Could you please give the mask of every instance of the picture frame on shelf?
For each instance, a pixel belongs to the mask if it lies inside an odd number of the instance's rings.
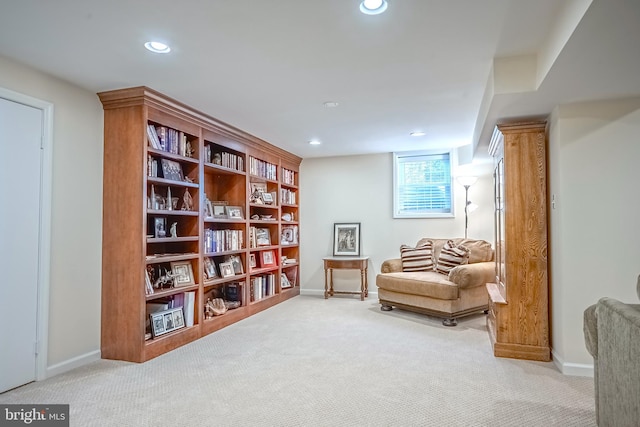
[[[269,267],[274,266],[276,265],[275,252],[272,250],[268,250],[266,251],[262,251],[261,254],[261,267]]]
[[[267,184],[263,182],[251,182],[250,185],[252,194],[257,193],[262,193],[267,192]]]
[[[212,258],[208,257],[204,257],[204,272],[207,279],[214,279],[219,278],[216,268],[215,263]]]
[[[162,335],[185,327],[183,308],[181,307],[174,308],[150,314],[150,318],[152,337],[157,337]]]
[[[274,204],[274,198],[272,193],[264,192],[261,195],[262,200],[266,205],[270,205]]]
[[[291,288],[292,286],[289,280],[285,274],[281,274],[280,276],[281,282],[280,286],[281,288],[282,289]]]
[[[360,223],[354,223],[334,223],[334,231],[333,254],[335,256],[360,256]]]
[[[212,214],[213,218],[220,219],[225,219],[227,218],[226,207],[229,203],[225,201],[213,201],[211,202],[212,208]]]
[[[166,179],[176,181],[184,181],[184,176],[182,166],[179,162],[172,160],[162,158],[161,161],[162,170],[163,174],[163,178]]]
[[[213,218],[213,209],[211,201],[207,200],[205,200],[204,205],[204,214],[206,218]]]
[[[243,210],[241,206],[225,206],[225,212],[229,220],[230,219],[244,219]]]
[[[167,237],[167,221],[166,217],[154,217],[154,237],[157,238],[163,238]]]
[[[183,310],[176,310],[172,312],[173,322],[175,328],[178,329],[185,326],[184,315]]]
[[[193,271],[192,266],[190,261],[175,261],[170,263],[171,268],[174,281],[174,286],[177,287],[186,286],[195,284]]]
[[[250,269],[254,269],[258,267],[257,265],[257,261],[255,253],[250,253],[249,258],[249,265]]]
[[[232,263],[230,262],[224,262],[219,264],[220,272],[220,273],[224,279],[225,278],[235,276],[234,268]]]
[[[250,202],[256,204],[263,204],[262,194],[267,191],[267,187],[266,183],[262,182],[251,182],[250,185]]]
[[[270,230],[267,228],[256,228],[255,231],[256,245],[259,246],[269,246],[271,245],[271,241]]]
[[[281,235],[281,245],[293,245],[298,243],[298,230],[297,226],[286,225],[282,226]]]
[[[244,274],[244,271],[242,261],[240,256],[238,255],[229,255],[225,257],[225,262],[229,262],[233,265],[234,272],[236,275],[240,274]]]

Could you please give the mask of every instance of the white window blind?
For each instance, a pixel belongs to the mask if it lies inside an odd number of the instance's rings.
[[[452,197],[451,153],[432,154],[428,153],[394,153],[394,218],[426,217],[453,217]]]

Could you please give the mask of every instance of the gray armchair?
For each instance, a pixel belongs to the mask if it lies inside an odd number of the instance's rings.
[[[595,304],[586,309],[584,313],[584,330],[586,347],[594,359],[595,405],[597,422],[600,427],[613,426],[618,427],[631,426],[636,427],[640,425],[640,304],[626,304],[611,298],[602,298]],[[640,299],[640,276],[637,285],[638,295]]]

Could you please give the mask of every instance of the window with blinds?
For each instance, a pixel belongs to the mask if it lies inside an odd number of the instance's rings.
[[[437,153],[414,152],[412,153],[394,153],[394,218],[412,218],[453,217],[451,158],[451,152]]]

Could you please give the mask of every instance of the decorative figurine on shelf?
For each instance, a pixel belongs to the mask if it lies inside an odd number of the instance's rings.
[[[171,193],[171,189],[172,188],[168,187],[167,192],[167,204],[166,209],[168,210],[172,210],[172,204],[171,202],[172,198]]]
[[[177,237],[177,222],[173,222],[170,228],[170,237],[175,238]]]
[[[175,285],[175,275],[168,271],[169,270],[164,269],[164,274],[161,274],[159,278],[155,281],[153,285],[154,289],[159,289],[168,287],[172,289]]]
[[[205,307],[205,318],[208,319],[212,318],[213,316],[217,316],[225,314],[227,310],[227,307],[224,302],[223,298],[213,298],[215,299],[208,298]]]
[[[182,210],[188,211],[192,211],[193,209],[193,199],[188,190],[189,189],[185,189],[185,192],[183,196],[183,203]]]
[[[214,317],[213,306],[213,304],[211,298],[208,298],[206,303],[205,306],[205,319],[210,319]]]
[[[185,145],[185,157],[192,158],[195,151],[192,146],[190,141],[187,141]]]

